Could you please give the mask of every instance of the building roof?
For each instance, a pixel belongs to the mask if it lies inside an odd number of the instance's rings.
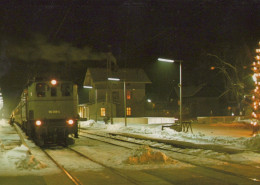
[[[209,86],[206,84],[201,84],[197,86],[191,86],[183,87],[182,90],[182,97],[195,97],[193,96],[200,97],[218,97],[220,95],[220,91],[218,91],[215,87]],[[175,88],[174,87],[175,92],[179,98],[179,87]]]
[[[115,78],[119,78],[121,81],[126,80],[126,82],[137,83],[151,83],[150,79],[148,77],[144,71],[143,69],[133,68],[126,68],[118,69],[117,71],[113,71],[109,74],[107,74],[107,69],[105,68],[88,68],[87,73],[88,74],[90,74],[91,77],[94,83],[98,82],[102,82],[107,81],[107,78],[110,77]],[[88,79],[88,75],[85,76],[84,84],[87,84],[85,83]]]

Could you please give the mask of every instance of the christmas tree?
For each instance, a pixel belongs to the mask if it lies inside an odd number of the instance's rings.
[[[259,120],[260,120],[260,49],[256,49],[256,58],[255,56],[256,61],[253,62],[253,70],[254,74],[253,75],[253,79],[255,83],[255,89],[253,91],[252,95],[252,99],[253,105],[252,103],[253,109],[252,116],[254,119],[255,120],[250,123],[255,126],[257,125]],[[260,42],[259,41],[258,45],[259,43],[259,47],[260,46]]]

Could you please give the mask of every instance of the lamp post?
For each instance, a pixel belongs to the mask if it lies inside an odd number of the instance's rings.
[[[168,62],[170,63],[179,62],[180,66],[179,64],[180,67],[179,72],[180,70],[180,75],[179,79],[180,79],[179,83],[180,93],[179,97],[180,99],[179,98],[180,104],[179,112],[180,114],[180,119],[179,117],[181,126],[182,124],[182,62],[184,61],[180,60],[174,60],[170,59],[158,58],[158,61],[163,62]]]
[[[127,122],[126,111],[126,83],[124,79],[123,83],[124,93],[123,91],[124,97],[124,116],[125,126],[127,126]],[[120,79],[118,78],[108,78],[109,81],[120,81]]]
[[[112,98],[111,85],[110,86],[110,99],[109,97],[110,101],[110,115],[111,119],[110,117],[111,121],[111,124],[113,124],[113,112],[112,108],[113,110],[112,102]],[[119,80],[121,79],[117,78],[108,77],[108,80],[111,81],[121,81]]]
[[[125,127],[127,126],[126,110],[126,88],[125,79],[124,81],[124,113]]]
[[[97,89],[95,89],[95,120],[97,123]],[[89,85],[84,85],[83,88],[86,89],[91,89],[89,90],[93,89],[93,86]],[[88,116],[87,116],[90,120],[90,113],[88,108]],[[92,100],[91,99],[91,97],[90,99],[91,95],[88,95],[88,101]],[[85,109],[87,107],[84,107],[84,114],[86,112]]]

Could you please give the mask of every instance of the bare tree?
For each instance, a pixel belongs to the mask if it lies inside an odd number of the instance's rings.
[[[213,54],[208,54],[208,56],[215,58],[215,64],[214,68],[219,70],[219,72],[223,75],[224,87],[225,90],[224,91],[220,96],[221,97],[225,96],[228,101],[236,103],[238,110],[241,111],[241,102],[244,95],[244,90],[243,75],[242,77],[239,73],[239,67],[241,67],[243,66],[233,65],[225,61],[218,56]]]

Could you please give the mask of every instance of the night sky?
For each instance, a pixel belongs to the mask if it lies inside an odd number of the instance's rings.
[[[209,70],[215,61],[208,54],[216,55],[231,64],[237,64],[239,60],[242,66],[250,66],[255,54],[255,50],[260,39],[260,0],[254,0],[195,0],[103,0],[91,0],[51,1],[47,0],[43,1],[33,0],[29,1],[1,1],[0,12],[1,49],[0,84],[6,100],[18,96],[27,79],[51,70],[54,73],[58,71],[64,74],[70,73],[72,79],[80,85],[87,66],[105,67],[106,52],[111,51],[117,60],[119,67],[139,67],[145,69],[153,84],[147,87],[147,96],[162,97],[169,96],[169,87],[174,87],[178,82],[178,64],[170,65],[156,62],[156,58],[161,57],[183,60],[183,85],[197,85],[204,83],[219,86],[218,74]]]

